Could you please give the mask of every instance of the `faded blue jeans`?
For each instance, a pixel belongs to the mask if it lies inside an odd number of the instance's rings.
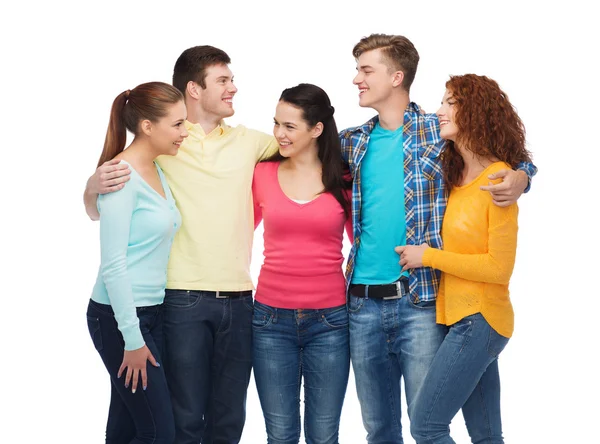
[[[350,293],[348,303],[349,309],[351,358],[364,427],[367,432],[367,440],[369,444],[402,444],[401,407],[401,378],[404,379],[405,391],[409,417],[412,417],[413,400],[422,384],[432,361],[447,331],[446,327],[435,323],[435,301],[414,303],[406,293],[402,298],[386,300],[355,296]]]
[[[433,361],[424,383],[415,400],[413,415],[411,419],[411,433],[418,444],[451,444],[455,442],[450,436],[450,422],[461,408],[473,444],[503,444],[500,408],[500,383],[498,367],[498,356],[508,342],[508,338],[499,335],[488,323],[480,313],[466,317],[452,325]]]
[[[337,444],[341,412],[349,375],[350,360],[349,351],[348,316],[346,306],[323,309],[281,309],[255,302],[253,320],[253,365],[256,384],[265,420],[269,444],[295,444],[299,442],[301,428],[300,409],[300,390],[302,378],[304,381],[304,436],[307,444]]]

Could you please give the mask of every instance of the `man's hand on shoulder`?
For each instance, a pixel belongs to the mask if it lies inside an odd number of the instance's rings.
[[[502,179],[502,183],[494,184],[490,182],[488,186],[481,186],[480,189],[484,191],[488,191],[492,196],[494,204],[501,207],[505,207],[517,202],[517,201],[523,193],[527,186],[529,181],[527,174],[521,170],[516,171],[507,169],[504,169],[488,176],[489,180]]]
[[[94,174],[88,179],[86,191],[93,194],[105,194],[117,191],[123,188],[125,184],[130,178],[131,171],[127,163],[121,163],[117,158],[106,162],[97,168]]]

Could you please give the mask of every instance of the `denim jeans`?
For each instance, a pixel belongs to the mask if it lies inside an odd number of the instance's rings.
[[[172,400],[176,432],[175,444],[236,444],[240,441],[246,415],[245,405],[252,364],[252,296],[229,298],[216,298],[212,292],[167,289],[165,300],[165,318],[164,322],[165,344],[164,365]]]
[[[253,323],[253,361],[255,380],[265,420],[269,444],[298,444],[300,437],[301,424],[300,413],[300,381],[304,378],[304,436],[307,444],[337,444],[341,412],[349,375],[350,360],[347,306],[324,309],[280,309],[256,302],[254,308]]]
[[[448,333],[436,355],[422,387],[415,400],[415,406],[411,423],[411,433],[418,444],[438,444],[455,443],[450,436],[449,424],[461,407],[472,443],[503,444],[500,408],[500,382],[498,368],[498,356],[508,342],[508,338],[499,335],[479,313],[464,318],[451,326]]]
[[[94,344],[108,371],[111,383],[111,397],[106,432],[106,444],[141,444],[145,443],[162,444],[172,444],[175,434],[173,416],[169,394],[163,368],[147,363],[147,390],[142,389],[140,380],[135,394],[124,386],[125,376],[116,377],[123,360],[124,350],[124,342],[110,305],[100,304],[90,299],[87,312],[87,319],[89,331]],[[162,329],[162,305],[136,308],[140,327],[145,343],[158,363],[162,365],[161,356],[163,334]]]
[[[367,432],[367,440],[369,444],[403,444],[401,421],[401,400],[400,379],[404,379],[405,391],[409,417],[411,417],[413,400],[446,333],[446,327],[435,323],[435,301],[415,303],[406,295],[399,299],[386,300],[354,296],[350,294],[348,302],[349,309],[351,358],[364,427]]]

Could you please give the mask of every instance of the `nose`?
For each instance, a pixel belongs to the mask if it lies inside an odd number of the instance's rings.
[[[443,114],[443,106],[442,106],[436,111],[436,115],[438,116],[439,119]]]
[[[274,136],[278,141],[283,138],[284,134],[284,131],[282,126],[281,125],[277,126],[277,124],[274,128],[273,132]]]
[[[237,93],[238,89],[237,88],[233,82],[230,83],[229,92],[233,93]]]
[[[189,134],[186,128],[184,127],[186,126],[183,126],[183,130],[181,134],[181,137],[185,138],[188,137]]]
[[[358,72],[355,77],[354,76],[353,83],[354,85],[358,85],[362,81],[362,77],[360,72]]]

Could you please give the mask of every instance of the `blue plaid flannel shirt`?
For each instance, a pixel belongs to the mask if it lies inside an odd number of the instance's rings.
[[[447,191],[444,183],[440,156],[444,147],[444,141],[439,134],[439,123],[436,114],[422,114],[418,105],[412,101],[404,112],[403,140],[404,160],[404,187],[406,222],[406,235],[407,245],[419,245],[425,242],[435,248],[442,248],[441,227],[447,201]],[[352,214],[354,241],[347,261],[346,272],[347,285],[350,284],[355,264],[356,253],[361,241],[361,162],[366,152],[370,134],[379,119],[377,115],[362,126],[347,129],[340,132],[343,159],[348,163],[353,179]],[[411,298],[414,302],[435,300],[437,294],[441,273],[428,267],[409,270],[409,287]],[[536,167],[530,163],[519,164],[519,169],[523,169],[531,179],[537,171]]]

